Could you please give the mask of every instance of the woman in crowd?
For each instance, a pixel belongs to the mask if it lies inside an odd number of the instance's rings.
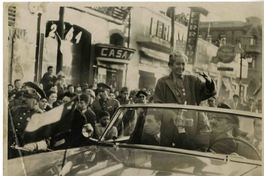
[[[47,94],[47,99],[48,101],[46,110],[49,110],[55,107],[56,107],[57,95],[58,94],[54,91],[49,91]]]

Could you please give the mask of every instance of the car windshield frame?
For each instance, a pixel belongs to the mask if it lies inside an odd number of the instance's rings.
[[[150,103],[148,104],[132,104],[122,105],[118,107],[116,111],[113,115],[110,122],[107,126],[103,133],[99,138],[98,141],[102,142],[105,140],[103,140],[106,134],[110,127],[114,124],[118,117],[118,116],[121,112],[120,110],[124,108],[157,108],[176,109],[190,110],[201,111],[205,112],[204,111],[216,113],[223,113],[232,115],[236,115],[247,116],[247,118],[251,118],[253,119],[257,118],[262,120],[262,113],[257,113],[246,111],[230,109],[219,108],[213,107],[198,106],[192,105],[171,104],[163,103],[165,104],[151,103]]]
[[[174,109],[193,110],[199,112],[223,113],[233,115],[242,116],[246,118],[254,119],[258,119],[262,120],[262,114],[256,113],[237,110],[209,107],[197,106],[189,105],[169,104],[131,104],[127,105],[123,105],[119,107],[113,116],[110,122],[107,126],[105,130],[98,140],[98,142],[105,143],[110,143],[117,144],[118,142],[114,140],[104,140],[105,135],[106,135],[109,130],[115,123],[120,114],[124,111],[121,111],[126,108],[157,108],[170,109]],[[233,159],[241,162],[245,159],[250,163],[260,163],[256,160],[252,160],[247,158],[243,158],[242,160],[239,158],[233,157],[231,156]],[[134,146],[143,146],[140,144],[132,144],[124,143],[124,147],[125,146],[133,145]],[[208,154],[215,158],[215,153],[200,152],[206,154],[205,158]],[[174,151],[183,152],[181,151],[186,149],[173,148]],[[154,147],[150,145],[146,145],[147,148],[152,148]],[[187,151],[196,153],[198,151],[187,150]],[[219,153],[216,155],[229,156],[225,154],[219,154]],[[119,145],[123,145],[123,144],[119,143]],[[162,146],[158,146],[158,148],[160,147]]]

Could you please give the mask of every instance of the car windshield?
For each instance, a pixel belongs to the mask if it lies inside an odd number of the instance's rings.
[[[261,160],[261,143],[262,125],[260,116],[256,116],[252,114],[245,115],[225,110],[223,112],[215,109],[203,110],[184,109],[178,108],[150,107],[124,107],[119,109],[114,119],[110,124],[106,131],[101,137],[101,141],[114,141],[122,143],[148,145],[160,146],[191,150],[236,156],[242,158],[257,160]],[[112,131],[118,131],[115,136],[111,135]]]

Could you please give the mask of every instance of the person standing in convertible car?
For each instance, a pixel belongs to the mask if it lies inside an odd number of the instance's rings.
[[[211,97],[216,95],[215,84],[213,80],[205,73],[200,74],[201,78],[197,76],[185,73],[185,66],[188,60],[187,56],[179,52],[177,52],[170,55],[168,65],[171,70],[170,75],[160,78],[157,83],[154,94],[154,103],[170,103],[194,105],[199,105],[201,101],[203,101]],[[192,122],[189,127],[180,125],[182,123],[174,123],[174,119],[175,115],[173,115],[169,118],[163,119],[161,125],[161,145],[170,146],[173,144],[177,147],[181,148],[188,149],[202,150],[208,146],[209,136],[209,131],[206,129],[210,129],[206,123],[208,120],[206,116],[201,116],[197,115],[194,111],[189,111],[185,116],[191,118]],[[175,135],[170,134],[177,128]],[[181,120],[184,125],[186,120],[185,118]]]
[[[168,65],[171,70],[170,75],[160,78],[157,83],[154,94],[154,103],[175,103],[180,104],[199,105],[201,101],[208,99],[216,94],[214,81],[205,73],[200,74],[203,78],[203,80],[196,76],[184,73],[186,64],[188,60],[187,56],[179,52],[177,52],[170,55]]]

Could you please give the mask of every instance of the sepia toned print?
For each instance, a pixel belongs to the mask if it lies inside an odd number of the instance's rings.
[[[262,10],[263,2],[228,3],[185,3],[181,2],[169,3],[98,3],[84,2],[80,3],[44,2],[5,2],[4,7],[4,165],[4,175],[58,175],[62,176],[71,175],[220,175],[262,175]]]

